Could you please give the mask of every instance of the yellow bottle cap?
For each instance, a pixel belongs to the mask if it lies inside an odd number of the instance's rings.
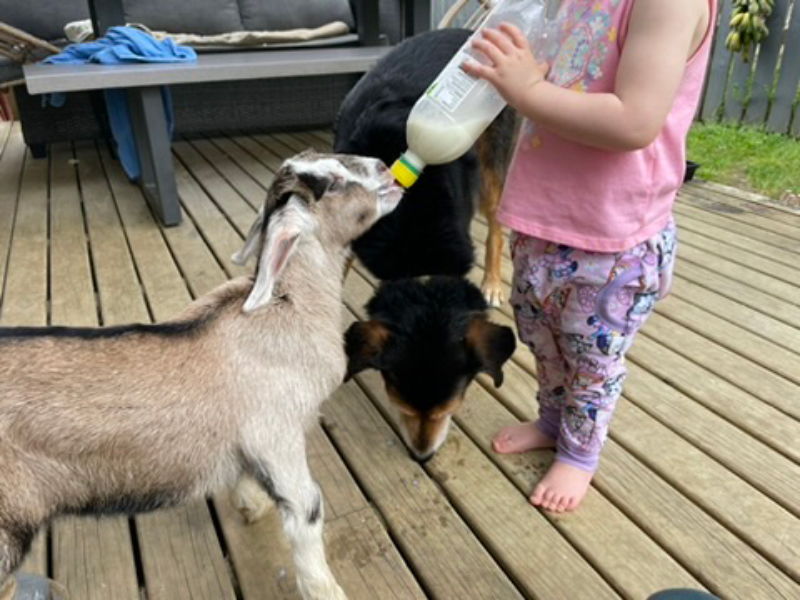
[[[392,174],[400,185],[405,188],[408,188],[416,182],[420,174],[420,171],[401,156],[400,158],[395,161],[390,170]]]

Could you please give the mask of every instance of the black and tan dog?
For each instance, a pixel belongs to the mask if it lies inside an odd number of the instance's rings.
[[[489,232],[486,242],[485,273],[481,288],[488,303],[495,307],[503,302],[500,273],[502,232],[495,215],[512,150],[517,121],[515,112],[507,107],[465,156],[447,164],[427,167],[418,181],[409,189],[397,210],[382,220],[352,245],[354,253],[371,273],[382,280],[431,275],[465,276],[474,264],[474,252],[469,229],[477,205],[487,219]],[[444,28],[407,39],[381,60],[354,88],[345,99],[337,120],[334,146],[335,152],[371,156],[390,164],[406,149],[406,122],[413,105],[470,35],[470,30]]]
[[[379,370],[383,377],[389,399],[398,413],[402,434],[411,453],[419,460],[429,459],[446,439],[452,416],[462,403],[468,386],[480,372],[487,373],[498,388],[503,382],[502,366],[515,351],[515,336],[511,328],[491,323],[488,319],[486,301],[477,286],[461,278],[438,276],[426,280],[406,279],[383,283],[367,306],[369,320],[355,323],[346,331],[345,346],[348,359],[346,380],[368,367]]]
[[[428,459],[445,440],[452,414],[462,402],[466,388],[479,372],[489,373],[497,387],[503,382],[502,366],[515,350],[514,331],[488,322],[488,306],[503,303],[500,273],[502,233],[495,214],[512,148],[516,122],[515,112],[507,108],[464,156],[448,164],[427,167],[416,184],[408,190],[398,208],[352,244],[354,253],[372,274],[384,282],[366,308],[371,320],[355,324],[347,331],[348,378],[368,367],[381,371],[390,399],[400,415],[401,430],[414,457]],[[413,105],[472,32],[448,28],[419,35],[404,42],[382,59],[355,87],[344,101],[336,126],[335,151],[379,158],[390,164],[406,149],[406,122]],[[482,291],[463,278],[474,265],[474,251],[468,228],[478,206],[489,223]],[[430,280],[414,279],[434,275]]]

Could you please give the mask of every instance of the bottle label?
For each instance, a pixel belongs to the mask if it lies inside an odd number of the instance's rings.
[[[440,106],[451,113],[455,111],[478,81],[477,79],[463,71],[459,65],[467,58],[466,54],[460,53],[458,56],[459,60],[449,74],[433,84],[427,91],[427,96],[438,103]]]

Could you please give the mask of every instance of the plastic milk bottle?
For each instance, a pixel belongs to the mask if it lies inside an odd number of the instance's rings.
[[[546,0],[500,0],[481,26],[460,49],[416,103],[408,117],[406,133],[408,149],[390,168],[397,181],[404,187],[412,186],[426,165],[442,164],[455,160],[467,152],[481,134],[505,107],[506,102],[489,82],[467,75],[460,67],[469,58],[485,63],[488,59],[471,48],[472,40],[486,27],[493,28],[504,22],[516,25],[536,47],[547,37]]]

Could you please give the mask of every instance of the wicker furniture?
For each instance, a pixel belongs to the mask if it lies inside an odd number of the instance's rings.
[[[361,73],[352,72],[299,77],[286,77],[175,85],[171,87],[175,118],[175,130],[177,135],[196,135],[227,131],[269,131],[317,126],[328,126],[332,123],[342,99],[359,78]],[[67,103],[63,108],[43,107],[40,97],[30,95],[24,87],[17,87],[15,91],[26,143],[35,156],[43,156],[47,143],[80,139],[100,139],[108,136],[101,92],[78,92],[69,94]],[[363,5],[377,9],[377,29],[363,31],[364,19],[354,10],[354,32],[350,35],[307,44],[316,48],[364,45],[372,45],[376,35],[382,44],[394,45],[408,35],[428,28],[430,20],[430,0],[369,0]],[[11,23],[55,43],[55,30],[62,31],[67,21],[89,17],[87,0],[36,0],[35,17],[16,24],[9,16],[15,12],[25,14],[25,4],[16,0],[0,0],[0,14]],[[195,1],[188,3],[183,0],[145,0],[142,4],[158,5],[160,12],[169,13],[171,4],[196,6]],[[38,25],[49,11],[61,21],[57,24]],[[135,6],[140,0],[125,0],[126,17],[130,6]],[[133,14],[137,20],[154,29],[158,27]],[[288,50],[271,48],[262,52],[284,52]],[[120,23],[111,21],[102,23],[101,28]],[[268,7],[272,0],[257,0]],[[255,0],[238,0],[241,6]],[[297,0],[295,5],[300,6],[306,0]],[[44,5],[53,3],[46,11]],[[355,0],[350,3],[357,10]]]

